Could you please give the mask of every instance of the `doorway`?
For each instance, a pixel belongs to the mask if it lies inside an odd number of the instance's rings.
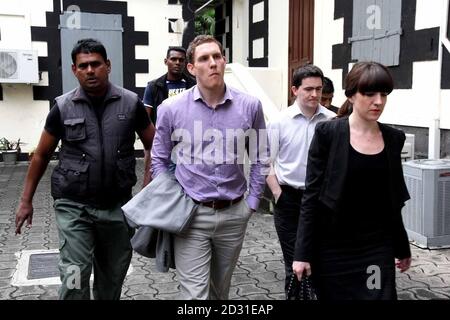
[[[289,99],[288,104],[289,105],[293,102],[294,97],[291,91],[293,72],[299,67],[307,63],[313,63],[314,28],[314,0],[290,0],[289,5],[289,59],[288,63],[289,77],[289,91],[288,95]]]

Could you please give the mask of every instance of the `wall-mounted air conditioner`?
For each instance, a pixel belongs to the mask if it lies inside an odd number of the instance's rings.
[[[0,83],[38,83],[39,81],[38,60],[37,51],[29,50],[0,49]]]
[[[415,242],[418,246],[430,248],[446,247],[450,247],[450,160],[446,159],[433,160],[429,159],[406,161],[403,166],[405,181],[411,197],[403,209],[403,220],[408,233],[409,238]]]

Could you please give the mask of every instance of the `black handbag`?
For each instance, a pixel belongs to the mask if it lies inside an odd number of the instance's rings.
[[[287,295],[287,300],[317,300],[317,296],[310,277],[306,276],[301,277],[303,278],[299,282],[297,277],[294,273],[290,279]]]

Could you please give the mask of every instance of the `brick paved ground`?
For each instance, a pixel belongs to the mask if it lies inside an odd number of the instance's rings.
[[[54,164],[50,165],[37,190],[34,200],[34,214],[33,227],[20,236],[14,236],[14,214],[23,186],[23,182],[27,168],[26,164],[21,163],[14,166],[0,166],[0,300],[9,299],[44,300],[57,298],[57,285],[12,286],[11,282],[17,266],[17,256],[23,250],[58,249],[58,241],[50,192],[50,174]],[[283,281],[284,273],[281,252],[273,224],[273,217],[268,214],[256,213],[250,220],[242,252],[232,280],[230,298],[254,300],[283,299]],[[450,249],[442,250],[429,250],[413,247],[413,266],[406,274],[398,274],[397,286],[400,299],[409,300],[450,299]],[[122,298],[139,300],[156,299],[177,299],[178,285],[174,272],[158,273],[152,260],[134,254],[132,261],[133,271],[127,276],[123,289]],[[142,173],[142,159],[138,163],[138,170]]]

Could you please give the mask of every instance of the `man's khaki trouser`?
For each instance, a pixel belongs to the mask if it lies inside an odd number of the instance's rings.
[[[242,200],[229,208],[221,210],[216,210],[200,205],[197,210],[187,230],[175,236],[174,244],[176,271],[180,283],[181,299],[194,300],[228,300],[231,278],[240,254],[247,226],[251,213],[246,201]]]
[[[59,299],[90,299],[90,287],[89,282],[93,266],[94,275],[93,294],[95,300],[120,300],[122,285],[132,257],[132,248],[130,244],[130,238],[133,231],[127,224],[121,209],[121,204],[106,210],[96,209],[91,206],[65,199],[57,199],[54,204],[59,237],[60,260],[59,264],[60,276],[62,284],[59,291]]]

